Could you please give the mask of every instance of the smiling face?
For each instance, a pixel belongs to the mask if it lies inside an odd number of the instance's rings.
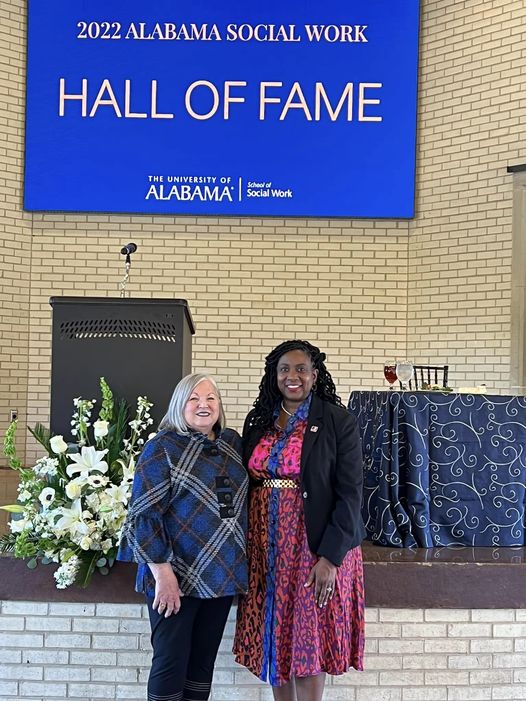
[[[306,399],[311,391],[318,375],[318,371],[313,369],[311,360],[307,354],[301,350],[295,350],[287,352],[278,360],[276,372],[277,386],[283,397],[285,406],[290,408],[298,405]]]
[[[218,422],[220,411],[220,401],[214,386],[209,380],[203,380],[197,384],[186,403],[184,410],[184,418],[189,428],[212,437],[214,425]]]

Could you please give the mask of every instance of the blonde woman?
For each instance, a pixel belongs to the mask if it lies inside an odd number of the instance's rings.
[[[175,389],[166,414],[160,424],[158,433],[146,444],[137,464],[130,507],[118,559],[139,563],[135,590],[145,594],[150,617],[153,658],[148,684],[148,701],[204,701],[209,698],[213,668],[233,597],[247,589],[247,568],[245,551],[247,475],[240,458],[241,442],[237,432],[225,427],[225,416],[219,390],[213,378],[204,374],[191,374],[182,379]]]

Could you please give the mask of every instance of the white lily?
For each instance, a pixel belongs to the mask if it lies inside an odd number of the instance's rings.
[[[128,465],[125,464],[124,461],[120,461],[123,467],[123,471],[122,484],[130,484],[133,482],[135,470],[135,461],[133,456],[131,456]]]
[[[56,522],[55,527],[57,531],[62,532],[69,531],[71,535],[88,535],[89,529],[82,519],[82,505],[80,499],[76,499],[72,504],[70,509],[62,507],[56,511],[61,514],[61,518]]]
[[[113,485],[105,490],[105,494],[109,497],[115,502],[119,503],[119,502],[125,505],[128,503],[129,497],[129,490],[128,485]]]
[[[77,473],[85,475],[95,470],[104,473],[108,471],[108,466],[107,462],[101,459],[108,453],[107,449],[97,451],[94,447],[82,447],[81,453],[71,454],[67,457],[75,463],[67,466],[66,471],[70,477]]]

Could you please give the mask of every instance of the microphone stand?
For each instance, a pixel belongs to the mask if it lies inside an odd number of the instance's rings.
[[[119,284],[120,295],[121,299],[126,297],[126,287],[130,279],[130,275],[131,261],[130,254],[127,254],[125,261],[125,274],[123,278]]]
[[[125,274],[123,278],[119,284],[120,295],[121,299],[126,297],[126,287],[130,279],[131,258],[131,254],[137,250],[137,244],[131,243],[122,247],[120,253],[126,255],[125,262]]]

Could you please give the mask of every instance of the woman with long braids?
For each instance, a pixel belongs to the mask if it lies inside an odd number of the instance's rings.
[[[343,407],[325,363],[325,354],[306,341],[292,340],[281,344],[268,355],[258,397],[245,422],[243,433],[243,456],[250,478],[248,551],[249,565],[249,590],[239,603],[234,650],[237,661],[263,680],[271,682],[275,701],[318,701],[322,699],[326,673],[340,675],[351,668],[362,669],[364,637],[364,597],[362,564],[360,544],[364,536],[361,509],[363,471],[360,443],[356,421]]]

